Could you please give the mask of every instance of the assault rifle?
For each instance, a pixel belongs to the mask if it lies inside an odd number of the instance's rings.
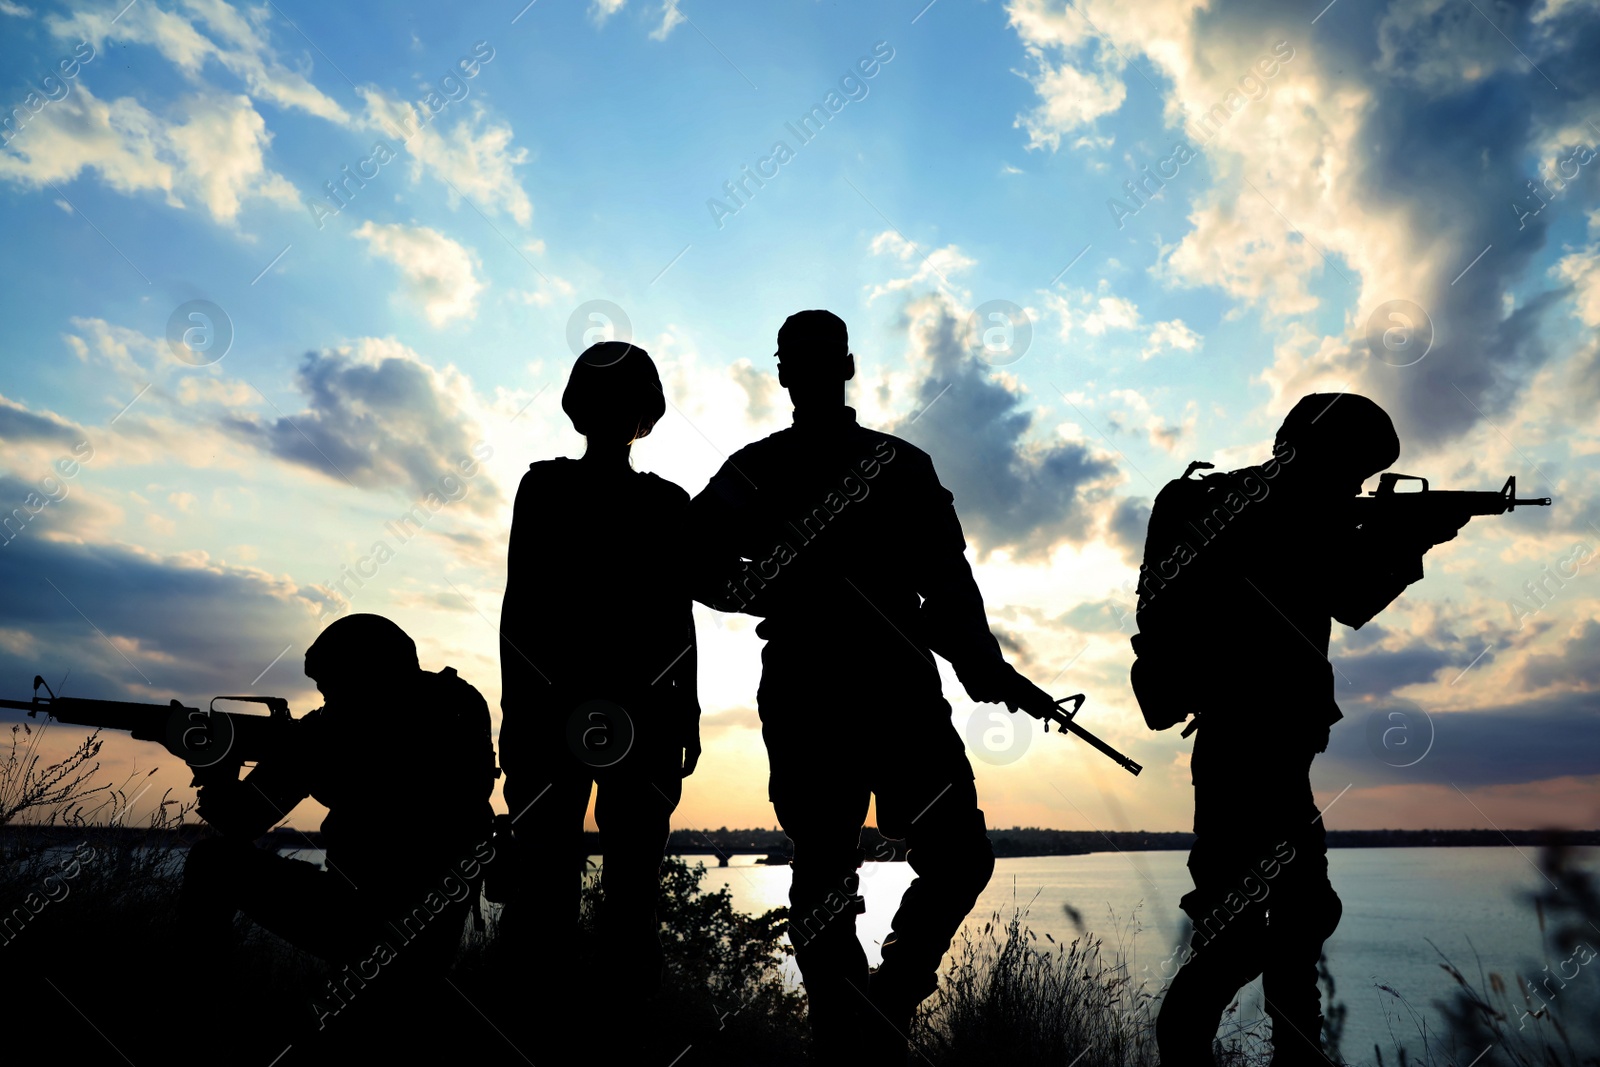
[[[284,698],[260,696],[216,696],[206,710],[184,706],[176,699],[165,705],[56,696],[41,676],[34,677],[32,701],[0,700],[0,708],[24,710],[35,719],[40,711],[64,724],[130,732],[135,739],[156,742],[189,765],[194,774],[191,786],[237,780],[244,762],[256,762],[284,751],[291,742],[295,724]],[[269,708],[266,715],[215,710],[216,701],[257,702]],[[49,696],[41,698],[38,694],[41,686]]]
[[[1520,506],[1548,506],[1553,503],[1550,497],[1521,499],[1516,496],[1516,478],[1510,476],[1500,491],[1430,491],[1427,478],[1394,473],[1382,473],[1378,487],[1367,494],[1353,499],[1352,506],[1359,526],[1370,523],[1393,529],[1404,529],[1408,526],[1451,517],[1501,515]],[[1400,481],[1419,481],[1422,487],[1418,491],[1397,492],[1395,486]]]
[[[1143,767],[1076,723],[1075,716],[1087,698],[1081,693],[1057,699],[1049,708],[1019,705],[1020,710],[1043,721],[1045,733],[1049,733],[1051,722],[1057,724],[1057,733],[1073,733],[1137,777]],[[1061,706],[1068,701],[1072,703],[1071,709],[1067,710]]]

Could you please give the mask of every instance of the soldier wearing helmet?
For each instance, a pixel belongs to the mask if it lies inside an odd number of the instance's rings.
[[[1142,568],[1138,643],[1177,642],[1190,648],[1192,664],[1215,673],[1198,688],[1192,670],[1168,670],[1178,684],[1212,691],[1196,716],[1191,775],[1195,791],[1194,844],[1187,862],[1195,888],[1180,901],[1195,930],[1158,1015],[1157,1035],[1163,1064],[1209,1065],[1220,1017],[1241,987],[1261,975],[1277,1067],[1325,1066],[1317,969],[1323,943],[1336,929],[1343,907],[1328,878],[1324,824],[1311,790],[1310,767],[1342,714],[1335,700],[1335,672],[1328,655],[1333,620],[1359,630],[1422,574],[1422,557],[1432,546],[1450,540],[1469,516],[1440,518],[1428,526],[1396,530],[1352,526],[1349,505],[1367,479],[1396,462],[1401,448],[1393,423],[1380,406],[1362,395],[1309,394],[1296,403],[1277,432],[1271,461],[1205,478],[1215,497],[1238,505],[1202,515],[1165,517],[1195,531],[1186,551],[1169,573]],[[1197,484],[1179,479],[1170,488]],[[1147,675],[1144,685],[1164,684]]]
[[[562,400],[563,409],[587,444],[581,457],[534,461],[520,483],[514,506],[501,622],[502,726],[499,742],[506,798],[518,842],[515,883],[500,929],[515,952],[571,962],[577,942],[585,818],[591,796],[602,843],[604,982],[611,993],[629,999],[648,996],[660,986],[663,963],[656,917],[659,870],[682,785],[700,758],[697,659],[691,599],[681,556],[688,493],[668,480],[632,467],[631,445],[650,433],[666,409],[659,373],[647,352],[625,341],[594,344],[574,362]],[[559,1029],[577,1017],[573,982],[551,990],[545,1039],[560,1048]]]
[[[448,667],[436,672],[421,670],[414,641],[391,620],[375,614],[351,614],[331,622],[306,651],[305,670],[324,697],[324,704],[294,722],[292,748],[260,762],[240,781],[201,786],[197,811],[220,835],[197,841],[187,852],[180,916],[201,969],[212,981],[229,969],[235,915],[242,912],[262,927],[364,980],[379,966],[391,975],[362,1004],[403,1002],[417,991],[417,978],[441,973],[454,959],[485,863],[492,860],[490,795],[495,774],[488,708],[480,693]],[[321,826],[324,866],[257,848],[253,842],[309,797],[328,809]],[[325,1027],[344,1002],[322,998],[318,1022]]]

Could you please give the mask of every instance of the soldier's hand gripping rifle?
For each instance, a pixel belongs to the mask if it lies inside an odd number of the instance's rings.
[[[1426,532],[1452,522],[1457,526],[1473,517],[1505,514],[1519,506],[1550,506],[1551,497],[1521,499],[1516,496],[1516,478],[1510,476],[1500,491],[1430,491],[1427,478],[1394,473],[1382,473],[1379,480],[1379,486],[1368,494],[1352,499],[1352,509],[1358,526],[1376,528],[1402,536],[1412,531]],[[1421,482],[1420,491],[1396,492],[1396,484],[1402,481]]]
[[[1136,776],[1143,770],[1141,765],[1117,750],[1077,723],[1074,718],[1087,698],[1081,693],[1057,699],[1050,705],[1025,703],[1017,705],[1021,710],[1034,717],[1043,720],[1045,733],[1049,733],[1051,723],[1056,723],[1058,733],[1072,733]],[[1061,706],[1069,701],[1073,705],[1069,711]]]
[[[217,696],[205,710],[188,707],[175,700],[166,705],[55,696],[42,677],[35,676],[32,701],[0,700],[0,707],[23,710],[35,718],[42,711],[60,723],[129,732],[135,739],[160,743],[174,755],[186,762],[193,772],[192,786],[202,786],[212,782],[237,781],[243,764],[271,757],[287,749],[297,720],[291,718],[286,700],[278,697],[247,696]],[[220,711],[213,707],[218,700],[259,703],[268,707],[268,715]],[[41,686],[49,696],[39,697]]]

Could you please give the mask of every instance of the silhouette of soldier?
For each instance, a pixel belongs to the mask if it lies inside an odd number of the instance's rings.
[[[1317,971],[1322,945],[1337,926],[1343,908],[1328,879],[1324,827],[1308,777],[1314,756],[1326,749],[1331,725],[1343,716],[1334,700],[1334,671],[1327,657],[1332,619],[1359,629],[1422,575],[1422,555],[1452,537],[1469,516],[1440,519],[1427,528],[1355,528],[1350,505],[1364,480],[1395,463],[1401,448],[1391,419],[1375,402],[1355,394],[1310,394],[1296,403],[1277,432],[1273,458],[1265,464],[1205,477],[1211,502],[1200,515],[1163,514],[1195,481],[1175,480],[1157,498],[1141,574],[1138,641],[1181,643],[1208,676],[1177,670],[1201,700],[1191,765],[1195,793],[1194,844],[1187,862],[1195,888],[1180,901],[1195,929],[1187,958],[1170,985],[1158,1015],[1157,1036],[1163,1065],[1209,1065],[1220,1017],[1239,989],[1260,974],[1272,1029],[1273,1067],[1325,1066]],[[1158,518],[1187,524],[1189,552],[1158,572],[1151,555]],[[1233,649],[1206,649],[1207,639],[1235,641]]]
[[[663,968],[656,913],[660,865],[684,779],[693,771],[700,755],[694,624],[681,547],[689,494],[668,480],[631,468],[630,445],[649,434],[666,409],[660,378],[647,351],[615,340],[593,345],[576,360],[563,396],[562,408],[588,443],[581,459],[560,458],[532,463],[516,494],[501,626],[503,724],[499,740],[507,803],[519,845],[517,888],[503,915],[502,932],[531,940],[522,950],[569,961],[578,929],[585,814],[592,790],[604,856],[602,869],[605,982],[622,998],[645,996],[658,989]]]
[[[197,841],[189,850],[184,870],[179,917],[207,981],[226,981],[233,921],[237,913],[344,970],[338,984],[312,1000],[321,1029],[348,1004],[404,1003],[421,977],[443,973],[453,962],[484,863],[492,859],[490,795],[495,774],[488,708],[478,691],[448,667],[436,673],[421,670],[414,642],[397,624],[377,614],[351,614],[331,622],[305,652],[305,670],[326,701],[295,722],[292,748],[262,760],[241,780],[201,786],[197,812],[223,835]],[[253,843],[309,795],[329,809],[321,828],[327,868],[254,847]]]
[[[940,485],[928,455],[901,439],[859,426],[844,393],[856,370],[843,321],[825,310],[790,315],[778,333],[778,374],[794,405],[794,424],[733,454],[690,505],[703,581],[697,597],[715,608],[764,616],[756,631],[765,641],[758,705],[770,764],[769,797],[794,847],[789,932],[806,989],[817,1062],[904,1059],[913,1009],[936,988],[939,961],[991,875],[994,861],[962,739],[952,724],[933,653],[949,659],[972,700],[1015,704],[1051,700],[1008,665],[988,627],[951,494]],[[882,835],[907,841],[915,878],[906,891],[882,948],[882,964],[872,975],[856,933],[862,828],[873,796]]]

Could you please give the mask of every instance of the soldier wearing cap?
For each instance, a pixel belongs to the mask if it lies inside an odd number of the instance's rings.
[[[994,861],[964,747],[943,694],[934,653],[949,659],[971,699],[1012,704],[1050,699],[1008,665],[988,627],[951,494],[940,485],[929,456],[904,440],[860,426],[845,399],[845,385],[856,373],[844,322],[825,310],[791,315],[778,333],[778,377],[794,403],[794,424],[734,453],[690,505],[703,585],[696,597],[711,606],[762,617],[755,632],[766,641],[757,703],[770,762],[769,797],[794,847],[789,932],[806,990],[818,1062],[871,1062],[905,1056],[912,1012],[936,987],[939,961],[991,875]],[[908,861],[917,875],[905,893],[882,948],[882,965],[871,974],[854,925],[865,904],[859,894],[860,834],[874,797],[878,830],[909,845]]]

